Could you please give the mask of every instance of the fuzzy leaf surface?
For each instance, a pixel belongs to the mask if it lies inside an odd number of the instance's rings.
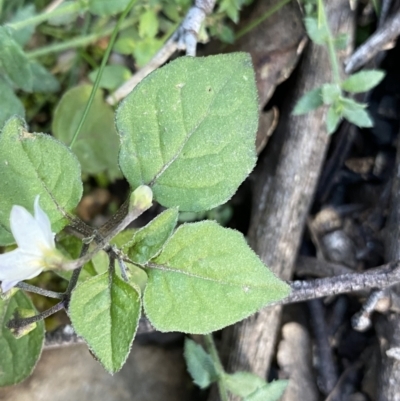
[[[385,75],[385,71],[375,70],[365,70],[356,73],[347,78],[342,84],[343,89],[349,92],[355,93],[359,93],[368,91],[373,88],[381,82]]]
[[[114,123],[114,113],[112,109],[103,99],[101,91],[98,91],[95,97],[79,136],[73,148],[81,164],[83,172],[90,174],[97,174],[105,171],[111,180],[121,176],[118,164],[118,154],[119,142]],[[63,142],[69,145],[74,135],[83,113],[93,87],[89,85],[82,85],[71,89],[64,94],[56,108],[52,127],[54,135]]]
[[[9,119],[0,134],[0,173],[2,189],[0,195],[0,245],[7,245],[15,242],[10,231],[9,222],[12,205],[20,205],[32,212],[35,197],[40,194],[40,205],[50,218],[53,232],[58,232],[66,225],[67,221],[63,211],[69,212],[77,206],[82,194],[81,172],[78,160],[67,147],[49,135],[38,133],[28,133],[24,123],[20,118],[15,117]]]
[[[40,321],[36,323],[36,328],[21,338],[16,339],[6,325],[12,317],[13,313],[16,308],[29,309],[35,309],[29,297],[19,290],[9,300],[0,300],[0,322],[1,326],[0,337],[0,347],[1,351],[0,366],[0,387],[16,384],[29,376],[34,368],[40,356],[44,340],[44,322]]]
[[[127,6],[129,4],[129,0],[89,0],[89,11],[94,14],[101,16],[113,15],[123,11]]]
[[[321,87],[312,90],[304,94],[298,101],[293,111],[293,115],[300,115],[305,114],[313,110],[314,110],[323,105],[322,89]]]
[[[177,223],[178,217],[178,208],[172,208],[166,210],[141,229],[135,233],[132,239],[124,248],[125,251],[133,262],[143,265],[159,253],[160,253],[165,243],[171,235]]]
[[[144,306],[146,314],[154,327],[161,331],[179,331],[187,333],[200,334],[209,333],[234,323],[254,313],[263,307],[288,295],[289,287],[269,270],[249,247],[242,234],[234,230],[223,228],[211,220],[198,223],[186,224],[179,227],[167,243],[161,254],[147,265],[148,282],[144,294]]]
[[[17,87],[26,91],[32,91],[32,75],[28,58],[27,57],[20,46],[14,39],[12,35],[12,31],[6,27],[0,26],[0,72],[4,72],[8,77]]]
[[[85,340],[89,348],[107,371],[114,374],[121,369],[128,356],[137,328],[141,310],[140,296],[137,290],[122,280],[114,273],[106,272],[78,285],[72,294],[69,310],[71,320],[76,333]]]
[[[225,374],[225,383],[228,390],[234,394],[243,397],[245,397],[255,392],[259,388],[264,387],[266,384],[265,380],[258,376],[249,372],[237,372],[233,374]]]
[[[211,356],[204,350],[202,346],[193,341],[186,337],[184,348],[184,357],[186,362],[187,368],[195,384],[202,388],[207,388],[211,383],[215,382],[218,378]]]
[[[288,380],[277,380],[262,387],[257,390],[253,393],[243,399],[243,401],[279,401],[281,398],[288,384]]]
[[[205,57],[182,57],[153,72],[142,81],[121,104],[117,111],[116,120],[117,129],[121,137],[120,166],[133,189],[144,183],[152,188],[155,200],[167,207],[179,206],[180,210],[189,211],[207,210],[227,201],[254,167],[255,161],[255,138],[258,122],[258,107],[254,73],[249,55],[244,52]]]

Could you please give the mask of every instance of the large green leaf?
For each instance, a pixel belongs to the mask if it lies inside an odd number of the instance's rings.
[[[36,322],[36,328],[21,338],[17,339],[14,336],[6,326],[8,322],[12,317],[13,313],[16,308],[31,309],[35,309],[29,297],[21,291],[17,291],[9,300],[0,300],[0,322],[1,326],[0,337],[0,348],[1,352],[0,365],[0,387],[15,384],[25,379],[30,375],[40,356],[44,340],[44,326],[43,321]]]
[[[0,71],[6,74],[11,81],[19,88],[28,91],[32,91],[32,75],[29,61],[22,49],[12,36],[12,31],[5,27],[0,26]]]
[[[24,106],[15,94],[11,86],[7,83],[5,79],[0,76],[0,129],[8,119],[14,115],[18,115],[24,118],[25,114]]]
[[[151,186],[156,200],[166,207],[179,206],[180,210],[191,211],[207,210],[227,201],[253,168],[255,161],[255,137],[258,121],[258,104],[253,70],[250,57],[243,52],[202,58],[182,57],[155,71],[143,80],[121,104],[117,111],[116,124],[121,138],[120,167],[134,189],[142,184]]]
[[[7,245],[14,242],[9,227],[10,212],[13,205],[21,205],[33,212],[34,198],[40,194],[40,204],[42,208],[48,215],[52,224],[53,232],[59,232],[67,222],[63,211],[70,211],[75,208],[81,198],[82,186],[80,167],[77,159],[67,147],[49,135],[41,134],[32,134],[28,132],[23,121],[19,118],[15,117],[7,121],[0,135],[0,173],[1,181],[0,204],[0,245]]]
[[[141,302],[139,292],[130,285],[119,278],[115,273],[111,274],[107,272],[79,284],[73,292],[69,308],[69,313],[74,329],[87,343],[90,349],[108,372],[114,373],[121,369],[129,353],[137,328],[141,310]]]
[[[117,162],[118,158],[119,141],[114,124],[114,113],[111,107],[103,101],[102,91],[98,91],[91,106],[87,117],[77,140],[73,148],[81,164],[83,172],[90,174],[97,174],[105,171],[112,180],[121,175]],[[90,85],[82,85],[68,90],[61,99],[55,111],[52,127],[54,135],[66,144],[70,144],[80,121],[89,98],[92,88]]]
[[[160,253],[165,243],[171,235],[177,223],[178,217],[178,208],[173,208],[165,211],[155,218],[147,225],[135,233],[131,241],[126,244],[123,248],[133,262],[143,265],[159,253]]]
[[[181,225],[167,243],[162,253],[149,264],[146,270],[148,274],[148,282],[144,295],[144,306],[146,314],[154,327],[161,331],[178,331],[199,334],[208,333],[234,323],[254,313],[261,308],[288,295],[289,287],[271,272],[248,246],[244,238],[239,232],[222,227],[211,221]]]

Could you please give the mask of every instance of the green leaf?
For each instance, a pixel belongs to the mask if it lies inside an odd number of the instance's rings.
[[[156,35],[159,29],[159,25],[158,21],[157,14],[154,10],[150,9],[149,9],[143,13],[140,17],[139,22],[139,34],[141,38],[145,38],[147,37],[154,38]]]
[[[133,56],[135,60],[135,64],[139,67],[145,66],[153,57],[162,46],[163,45],[163,41],[159,39],[155,38],[146,38],[139,41],[134,45],[133,52]]]
[[[207,387],[218,379],[218,376],[211,357],[208,353],[206,353],[202,346],[187,338],[186,337],[184,347],[184,357],[186,362],[187,368],[194,382],[198,386],[203,389]]]
[[[0,127],[2,127],[8,119],[14,115],[18,115],[24,118],[25,114],[24,106],[18,98],[14,93],[14,91],[8,83],[0,75]]]
[[[11,318],[13,313],[16,308],[31,309],[35,309],[29,297],[19,290],[8,301],[0,300],[0,321],[1,325],[0,340],[1,357],[0,360],[0,387],[16,384],[29,376],[33,370],[40,356],[44,340],[44,325],[43,321],[37,322],[36,328],[21,338],[16,339],[6,325]]]
[[[49,135],[41,134],[32,134],[28,132],[23,121],[19,118],[14,117],[6,123],[0,135],[0,176],[2,180],[2,187],[0,197],[0,245],[12,244],[14,240],[9,228],[9,219],[12,205],[21,205],[33,212],[34,198],[40,194],[40,205],[49,217],[52,224],[52,230],[57,233],[65,226],[67,222],[63,211],[69,212],[77,206],[82,194],[82,187],[80,166],[77,159],[67,147]]]
[[[244,397],[248,396],[254,392],[259,388],[265,386],[266,384],[265,380],[256,375],[249,372],[239,372],[232,374],[225,374],[225,383],[228,390],[232,393],[239,396]]]
[[[197,211],[209,209],[227,201],[253,168],[255,161],[255,138],[258,121],[258,104],[253,70],[250,55],[243,53],[204,57],[182,57],[155,71],[143,80],[121,104],[117,111],[116,124],[121,137],[120,168],[134,189],[142,184],[151,185],[155,200],[167,207],[179,206],[180,210]]]
[[[365,109],[366,105],[357,102],[351,99],[345,98],[341,100],[342,109],[342,113],[345,118],[350,122],[360,127],[373,127],[373,122],[368,113]]]
[[[22,49],[14,39],[12,36],[11,30],[5,27],[0,26],[0,71],[4,72],[13,83],[19,88],[29,92],[32,90],[32,76],[29,59],[26,56]]]
[[[171,208],[173,209],[168,209],[155,218],[147,225],[135,233],[135,234],[131,241],[124,246],[124,250],[132,261],[141,265],[143,265],[160,253],[165,243],[171,235],[177,223],[178,217],[178,208]]]
[[[300,115],[305,114],[323,105],[322,90],[321,87],[312,90],[304,94],[298,101],[292,113],[294,115]]]
[[[329,37],[329,33],[326,26],[319,23],[318,19],[316,18],[308,17],[304,19],[304,22],[306,29],[308,35],[313,42],[319,45],[323,45],[326,44],[327,38]]]
[[[79,15],[81,11],[77,10],[73,12],[71,12],[71,5],[76,2],[74,1],[76,0],[67,1],[69,0],[65,1],[57,7],[57,10],[61,12],[62,9],[68,10],[68,12],[64,12],[63,14],[53,17],[48,20],[48,24],[56,26],[60,26],[69,24],[76,20]],[[83,3],[81,3],[82,5],[82,10],[83,8]]]
[[[128,5],[130,0],[89,0],[89,11],[94,14],[101,16],[107,16],[116,14],[123,11]]]
[[[335,102],[339,99],[342,93],[342,92],[339,86],[335,84],[331,84],[327,83],[329,84],[324,84],[321,91],[322,95],[323,103],[327,105],[330,105]]]
[[[84,339],[95,356],[108,372],[114,373],[120,370],[125,362],[130,350],[137,328],[141,310],[140,296],[137,289],[120,279],[115,273],[111,274],[107,272],[81,283],[77,286],[72,295],[69,307],[69,314],[76,333]]]
[[[119,177],[121,173],[117,164],[119,143],[114,124],[114,114],[112,108],[103,99],[102,91],[98,91],[95,97],[79,136],[73,148],[81,164],[83,173],[95,175],[102,172],[106,172],[112,180]],[[71,89],[64,94],[56,108],[52,127],[54,135],[63,142],[69,145],[73,137],[84,111],[92,89],[91,85],[82,85]]]
[[[326,122],[327,130],[328,134],[333,134],[336,130],[338,125],[342,119],[342,117],[336,110],[335,105],[333,105],[329,107],[327,114],[327,118]]]
[[[222,227],[210,220],[198,223],[186,224],[179,227],[167,243],[162,253],[149,264],[147,270],[148,282],[144,295],[144,306],[146,314],[155,328],[161,331],[177,331],[198,334],[209,333],[234,323],[254,313],[263,307],[288,295],[289,287],[272,273],[249,247],[241,233]]]
[[[347,78],[342,84],[342,89],[349,92],[356,93],[365,92],[373,88],[381,82],[385,75],[385,71],[375,70],[365,70],[356,73]]]
[[[277,381],[270,383],[265,386],[260,388],[250,395],[243,399],[243,401],[278,401],[282,396],[288,384],[288,380],[277,380]]]
[[[114,90],[124,83],[124,82],[130,78],[131,74],[128,68],[121,65],[109,65],[104,68],[100,81],[99,86],[102,88],[109,90]],[[89,74],[89,78],[93,84],[95,82],[99,69],[96,69]]]
[[[44,67],[40,64],[36,62],[31,62],[30,64],[32,75],[32,88],[33,92],[38,92],[49,93],[56,92],[60,90],[60,86],[58,80]]]
[[[24,28],[16,30],[12,30],[12,36],[17,43],[22,47],[29,41],[35,30],[35,25],[30,25]],[[31,4],[18,9],[15,14],[9,22],[9,23],[13,23],[22,21],[34,16],[36,13],[35,9],[35,5]]]
[[[334,39],[334,45],[336,50],[345,50],[347,47],[350,39],[349,34],[345,33],[337,35]]]

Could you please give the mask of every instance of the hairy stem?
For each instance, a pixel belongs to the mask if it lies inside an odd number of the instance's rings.
[[[221,363],[212,334],[204,334],[204,339],[207,350],[211,357],[214,363],[218,376],[218,387],[221,401],[228,401],[228,392],[226,387],[225,378],[225,372]]]
[[[59,299],[63,299],[64,295],[64,294],[56,292],[43,289],[21,281],[14,286],[28,292],[34,293],[51,298]]]

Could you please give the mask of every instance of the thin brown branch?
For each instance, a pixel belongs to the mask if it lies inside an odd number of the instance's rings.
[[[346,62],[345,71],[348,74],[352,73],[364,65],[370,60],[379,52],[385,49],[385,47],[397,38],[400,34],[400,9],[396,13],[383,24],[381,28],[377,30],[374,34],[370,36],[368,40],[358,48]]]

